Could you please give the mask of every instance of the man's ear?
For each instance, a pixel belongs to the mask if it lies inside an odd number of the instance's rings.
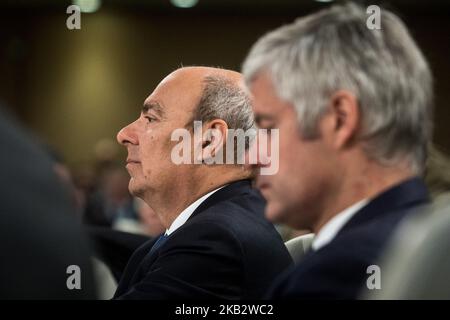
[[[343,90],[339,90],[332,95],[329,101],[328,126],[327,130],[330,135],[331,142],[334,148],[339,149],[347,146],[352,143],[357,133],[361,120],[359,103],[355,95],[349,91]]]
[[[203,125],[202,146],[202,150],[201,154],[202,160],[208,164],[213,163],[213,158],[218,157],[220,161],[223,161],[223,151],[228,132],[228,126],[224,120],[220,119],[215,119],[210,121]]]

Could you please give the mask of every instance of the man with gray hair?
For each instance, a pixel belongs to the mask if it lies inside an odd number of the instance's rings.
[[[311,250],[294,270],[280,277],[269,295],[274,298],[356,298],[365,285],[379,289],[379,275],[375,264],[395,226],[417,206],[428,201],[427,191],[420,178],[426,157],[426,150],[432,134],[432,76],[425,59],[400,19],[391,12],[383,10],[381,14],[381,30],[370,30],[366,25],[367,15],[365,9],[353,3],[331,7],[274,30],[257,41],[243,64],[243,74],[252,95],[255,118],[259,128],[279,129],[279,172],[272,176],[258,176],[257,185],[267,200],[266,215],[272,221],[283,222],[297,229],[308,229],[316,234]],[[259,169],[268,164],[257,164]]]
[[[226,138],[229,129],[249,130],[253,125],[253,115],[241,75],[233,71],[203,67],[189,67],[176,70],[164,79],[145,101],[140,117],[119,132],[117,138],[128,150],[127,169],[131,177],[128,188],[132,194],[143,199],[157,214],[166,232],[157,239],[144,244],[131,257],[121,279],[114,298],[121,299],[228,299],[258,298],[262,296],[275,276],[289,266],[292,261],[280,237],[271,223],[264,218],[264,201],[258,191],[251,188],[250,180],[252,173],[241,164],[224,164],[210,163],[209,159],[221,153],[229,142]],[[188,141],[186,149],[181,150],[192,162],[180,164],[175,163],[173,157],[178,141],[173,139],[173,133],[178,130],[195,135],[193,122],[201,121],[201,131],[216,130],[221,134],[209,137],[207,133]]]

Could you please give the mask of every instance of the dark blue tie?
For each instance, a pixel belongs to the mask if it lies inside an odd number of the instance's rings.
[[[156,241],[152,247],[149,252],[150,255],[156,251],[157,249],[161,247],[168,237],[169,236],[165,234],[161,234]]]

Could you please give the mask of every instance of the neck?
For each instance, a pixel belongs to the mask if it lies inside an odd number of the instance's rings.
[[[378,164],[370,163],[357,173],[353,170],[346,172],[344,170],[344,176],[341,175],[341,182],[334,191],[330,193],[331,196],[322,208],[320,217],[312,227],[314,233],[318,233],[323,226],[335,216],[347,208],[360,201],[366,199],[372,199],[383,192],[404,181],[416,175],[408,168],[396,166],[386,167]]]
[[[157,214],[163,226],[168,229],[183,210],[204,195],[220,187],[232,182],[245,178],[244,176],[240,176],[232,172],[216,172],[213,174],[207,172],[207,174],[193,174],[186,178],[178,178],[166,188],[160,188],[157,190],[152,190],[147,193],[144,198],[145,202],[150,205]]]

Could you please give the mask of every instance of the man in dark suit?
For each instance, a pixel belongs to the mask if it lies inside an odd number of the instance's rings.
[[[394,229],[404,217],[415,212],[419,213],[423,205],[429,201],[428,193],[426,188],[420,179],[414,178],[398,185],[379,195],[357,212],[342,228],[328,245],[320,246],[317,240],[313,243],[312,250],[307,253],[296,270],[285,274],[279,278],[270,295],[274,298],[292,299],[296,298],[311,299],[353,299],[357,297],[363,288],[370,289],[383,289],[383,274],[381,269],[379,280],[372,277],[377,271],[370,266],[378,266],[381,251],[385,246]],[[374,286],[379,281],[379,287]]]
[[[379,289],[377,277],[382,279],[376,264],[385,244],[400,221],[428,201],[427,191],[420,177],[423,172],[427,147],[432,135],[432,96],[431,73],[425,59],[399,18],[387,10],[382,10],[382,29],[371,28],[365,8],[349,3],[333,6],[275,30],[261,38],[251,50],[243,66],[243,73],[253,97],[253,107],[258,125],[263,128],[274,128],[279,130],[279,172],[274,175],[258,176],[257,185],[267,200],[266,216],[273,221],[285,222],[295,228],[311,230],[316,235],[311,250],[295,269],[282,276],[268,295],[273,298],[357,298],[362,288]],[[259,163],[256,167],[262,169],[267,165]]]
[[[127,167],[131,177],[129,188],[131,193],[143,199],[158,215],[166,230],[164,235],[141,246],[131,257],[126,267],[115,295],[116,299],[236,299],[261,297],[273,279],[291,264],[291,259],[280,237],[272,225],[264,217],[264,201],[258,191],[252,189],[250,180],[252,172],[236,161],[239,157],[230,157],[237,162],[222,164],[218,160],[223,160],[239,147],[232,138],[229,143],[229,129],[250,130],[253,125],[253,116],[248,98],[243,87],[240,74],[232,71],[201,67],[191,67],[177,70],[164,79],[146,100],[140,117],[118,133],[118,141],[126,147],[128,152]],[[187,141],[182,151],[183,163],[179,162],[180,151],[177,132]],[[206,134],[198,133],[194,120],[201,121],[200,128]]]

